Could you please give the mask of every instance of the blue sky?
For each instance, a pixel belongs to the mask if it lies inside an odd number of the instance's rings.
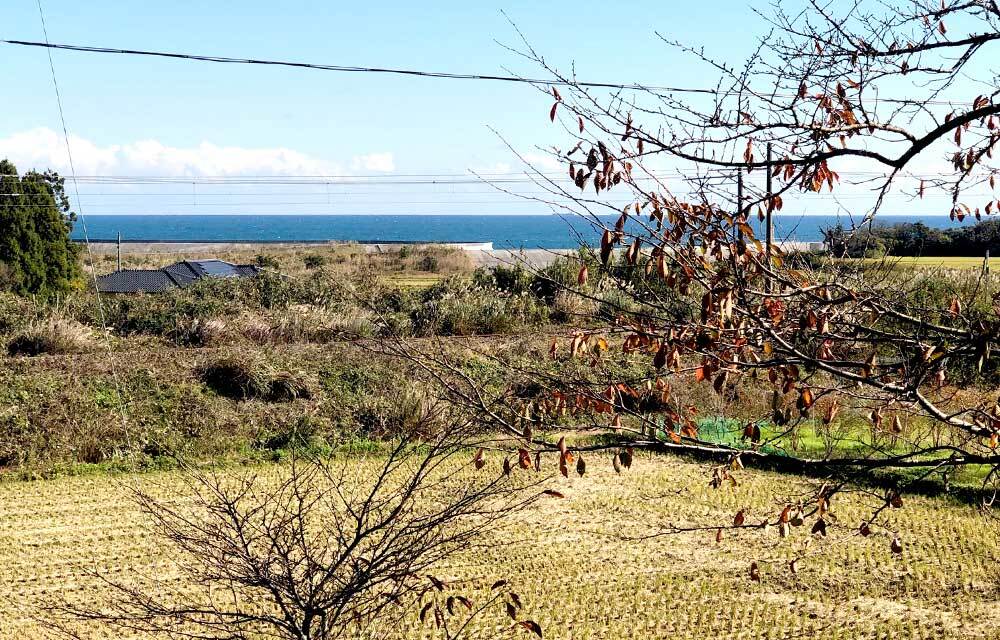
[[[551,100],[529,85],[228,65],[54,51],[54,58],[79,175],[182,176],[436,174],[518,171],[521,166],[490,126],[521,152],[540,157],[535,148],[567,141],[547,119]],[[765,26],[745,0],[590,2],[585,0],[541,2],[279,2],[256,0],[147,2],[43,0],[51,42],[464,73],[545,75],[496,41],[517,46],[519,38],[501,11],[505,11],[549,62],[565,70],[574,65],[580,79],[699,87],[710,83],[714,75],[656,38],[655,31],[692,44],[703,44],[717,57],[737,62],[750,52]],[[321,186],[81,185],[88,213],[539,213],[548,209],[496,193],[486,186],[377,186],[333,183]],[[0,156],[10,156],[22,169],[52,167],[67,173],[65,150],[45,50],[0,45],[4,76],[4,116],[0,121]],[[42,40],[36,0],[6,0],[0,4],[0,38]]]
[[[662,29],[699,43],[726,34],[725,47],[733,49],[750,14],[745,3],[720,1],[697,3],[631,2],[617,11],[604,2],[264,2],[145,2],[45,0],[44,4],[51,41],[128,48],[158,49],[357,65],[388,66],[475,73],[500,73],[505,66],[525,75],[538,75],[537,70],[494,42],[516,43],[516,35],[501,13],[502,8],[550,60],[565,66],[574,61],[581,77],[625,81],[697,83],[699,74],[654,37],[653,29]],[[392,153],[396,171],[437,172],[511,162],[511,155],[486,127],[494,127],[522,149],[554,134],[546,122],[547,101],[529,86],[231,66],[54,52],[71,132],[102,146],[152,139],[173,147],[192,147],[203,142],[244,147],[285,147],[339,164],[369,153]],[[0,137],[38,127],[59,128],[44,50],[0,47],[7,87]],[[36,0],[6,0],[0,10],[4,38],[42,39]]]

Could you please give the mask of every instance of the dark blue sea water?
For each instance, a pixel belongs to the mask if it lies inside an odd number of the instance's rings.
[[[578,246],[581,240],[596,245],[600,236],[587,221],[550,215],[259,215],[92,215],[85,218],[90,241],[114,240],[120,232],[124,241],[204,242],[289,242],[293,241],[422,242],[493,242],[495,248],[537,248],[558,249]],[[820,241],[822,229],[841,223],[850,228],[852,221],[845,217],[815,215],[811,216],[777,215],[775,219],[775,238],[781,240]],[[879,215],[880,224],[920,221],[931,227],[945,228],[962,224],[950,221],[948,216]],[[83,239],[83,224],[77,222],[73,234],[75,239]],[[967,218],[964,224],[975,224]],[[615,224],[613,215],[608,224]]]

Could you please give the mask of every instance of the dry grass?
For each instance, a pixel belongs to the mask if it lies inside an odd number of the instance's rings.
[[[365,309],[353,307],[332,311],[313,305],[294,305],[286,309],[267,312],[246,311],[235,317],[223,318],[196,319],[181,326],[177,333],[181,343],[194,346],[213,347],[248,344],[255,345],[281,345],[319,343],[375,336],[377,319],[373,313]]]
[[[388,279],[401,281],[404,286],[429,286],[445,275],[471,272],[475,265],[465,250],[439,245],[402,245],[382,250],[355,244],[331,244],[290,245],[276,244],[242,245],[209,244],[202,247],[186,248],[182,251],[155,253],[143,251],[142,246],[129,253],[129,245],[124,245],[123,267],[129,269],[142,269],[159,268],[178,261],[217,258],[239,264],[254,263],[260,257],[286,275],[299,276],[321,269],[330,273],[349,273],[359,269],[373,269]],[[95,256],[98,274],[114,271],[117,257],[112,253]]]
[[[894,264],[900,268],[929,269],[937,269],[941,268],[963,270],[981,270],[984,264],[984,257],[958,256],[948,256],[890,257],[884,258],[862,258],[861,261],[869,263],[880,263],[884,260]],[[989,267],[993,272],[1000,268],[1000,258],[994,257],[989,259]]]
[[[308,398],[310,394],[308,386],[303,377],[287,371],[278,371],[265,359],[257,354],[245,353],[229,353],[201,367],[199,374],[203,382],[218,394],[235,400],[247,400],[254,399],[277,402],[290,402],[298,398]]]
[[[35,323],[11,338],[7,346],[7,353],[12,356],[24,356],[53,355],[82,353],[93,350],[96,345],[91,329],[74,320],[58,317],[52,317],[46,320]]]
[[[553,478],[547,484],[565,493],[566,499],[549,499],[516,516],[509,526],[494,533],[488,543],[436,572],[449,581],[468,578],[472,597],[479,600],[495,578],[509,578],[526,603],[525,615],[541,622],[546,638],[994,638],[1000,618],[997,532],[971,507],[936,498],[908,497],[904,508],[891,513],[885,524],[901,533],[906,548],[901,556],[891,554],[886,529],[865,539],[852,533],[865,512],[860,497],[843,497],[832,506],[838,518],[826,539],[809,535],[808,526],[794,528],[790,537],[782,540],[774,529],[728,535],[718,544],[712,531],[628,542],[621,538],[653,532],[659,523],[710,524],[729,519],[736,510],[747,507],[752,520],[774,515],[784,499],[800,492],[803,481],[759,472],[741,472],[739,487],[709,490],[707,466],[662,458],[639,458],[631,470],[616,477],[606,458],[590,457],[587,477]],[[0,485],[0,614],[0,639],[38,638],[47,635],[37,618],[42,605],[62,596],[100,606],[110,594],[91,569],[111,579],[175,578],[178,574],[170,551],[158,547],[124,493],[132,480],[163,496],[175,495],[180,485],[176,475],[151,475],[120,482],[106,477]],[[413,619],[399,631],[402,638],[430,638],[430,631]],[[88,638],[119,637],[111,630],[91,627],[81,635]],[[762,582],[751,582],[747,568],[753,559],[760,564]],[[789,558],[804,552],[796,575],[787,570]],[[504,624],[500,617],[481,620],[483,627]],[[485,471],[498,472],[499,460],[493,456]]]
[[[569,291],[560,290],[556,292],[553,303],[553,316],[557,319],[568,322],[579,322],[591,317],[597,312],[599,304],[595,301]]]

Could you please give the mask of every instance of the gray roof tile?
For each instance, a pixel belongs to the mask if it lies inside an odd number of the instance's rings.
[[[97,278],[98,291],[111,293],[159,292],[175,287],[187,287],[195,281],[204,278],[254,277],[260,273],[260,268],[255,265],[235,265],[225,261],[212,260],[181,261],[156,270],[120,270]]]
[[[177,285],[164,270],[121,270],[97,278],[99,292],[114,293],[157,292],[167,290]]]

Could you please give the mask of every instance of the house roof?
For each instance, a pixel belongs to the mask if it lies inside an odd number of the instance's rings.
[[[120,270],[97,278],[98,291],[112,293],[158,292],[177,287],[184,288],[196,281],[205,278],[220,278],[253,277],[259,274],[261,270],[257,265],[235,265],[225,261],[214,259],[205,260],[181,261],[167,266],[161,269],[149,270]]]
[[[178,285],[165,270],[120,270],[97,278],[97,286],[99,291],[109,293],[161,292]]]

